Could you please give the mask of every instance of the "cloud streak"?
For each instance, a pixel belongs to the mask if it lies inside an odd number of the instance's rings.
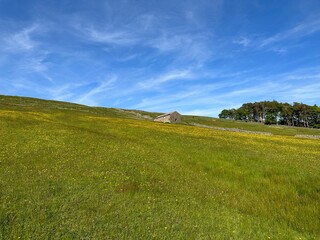
[[[77,98],[73,100],[73,101],[77,103],[89,105],[94,106],[92,105],[96,105],[99,103],[96,101],[96,97],[101,94],[107,94],[109,90],[114,89],[113,84],[117,81],[117,77],[115,76],[114,76],[110,78],[111,79],[99,83],[99,85],[91,89],[85,93],[81,95]]]
[[[132,45],[136,44],[139,40],[138,38],[134,36],[130,33],[123,30],[117,31],[112,30],[107,28],[107,29],[103,31],[100,31],[92,27],[91,27],[84,30],[80,30],[84,33],[86,38],[91,41],[110,45]]]
[[[191,71],[187,70],[174,70],[176,71],[171,71],[166,73],[162,75],[157,77],[158,78],[153,78],[149,80],[139,82],[138,85],[140,87],[143,89],[153,88],[158,86],[162,84],[178,80],[187,80],[192,78],[193,76]]]
[[[5,37],[4,41],[6,45],[6,49],[12,51],[32,51],[37,45],[37,41],[33,40],[32,35],[40,31],[40,27],[38,24],[34,24],[30,26],[25,28],[20,31]]]
[[[262,40],[260,47],[265,47],[271,45],[275,43],[282,42],[288,40],[292,40],[308,36],[309,35],[313,34],[320,31],[320,18],[316,18],[315,20],[307,21],[299,24],[293,28],[277,34],[275,35]]]

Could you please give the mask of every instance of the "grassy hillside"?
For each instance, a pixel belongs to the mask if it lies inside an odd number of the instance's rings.
[[[62,112],[70,113],[70,111],[84,112],[90,114],[96,114],[102,116],[125,118],[133,119],[150,120],[163,113],[151,112],[147,112],[139,110],[131,110],[112,108],[90,107],[83,105],[66,102],[53,101],[22,97],[4,96],[0,96],[0,105],[2,109],[12,109],[22,111],[27,111]],[[251,131],[266,132],[276,135],[292,136],[301,134],[310,135],[320,135],[320,129],[314,129],[297,127],[293,127],[277,125],[266,125],[258,123],[254,123],[230,120],[208,117],[183,115],[182,118],[183,124],[187,125],[193,123],[222,128],[234,128]]]
[[[255,131],[264,132],[268,132],[277,135],[291,136],[300,135],[320,135],[320,129],[316,129],[297,127],[293,127],[281,125],[267,125],[259,123],[238,121],[233,120],[221,119],[207,117],[191,116],[183,116],[183,121],[190,123],[196,123],[210,126],[226,128],[235,128],[243,130]]]
[[[0,97],[0,239],[80,239],[220,239],[320,239],[320,141],[316,139],[299,139],[289,136],[269,136],[228,132],[183,125],[162,124],[144,120],[131,111],[112,109],[94,108],[73,104],[22,98]]]
[[[9,110],[30,111],[37,112],[35,111],[48,112],[66,112],[71,114],[73,112],[81,112],[89,114],[97,114],[101,116],[118,117],[122,118],[141,119],[149,120],[159,115],[160,113],[147,112],[138,110],[129,110],[113,108],[90,107],[83,105],[72,103],[66,102],[45,100],[34,98],[7,96],[0,95],[0,106],[3,110],[7,109]]]

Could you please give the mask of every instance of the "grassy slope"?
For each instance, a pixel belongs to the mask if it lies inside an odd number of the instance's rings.
[[[113,109],[90,108],[73,104],[24,99],[1,97],[0,105],[0,239],[22,238],[101,238],[132,239],[153,237],[164,239],[188,238],[265,239],[269,237],[279,239],[303,238],[308,239],[320,239],[320,141],[315,139],[298,139],[288,136],[266,136],[227,132],[182,125],[161,124],[148,121],[129,119],[137,115]]]
[[[279,125],[265,125],[260,123],[248,122],[229,120],[223,119],[219,119],[207,117],[191,116],[183,116],[183,121],[190,123],[197,123],[210,126],[228,128],[236,128],[244,130],[254,131],[267,132],[277,135],[293,136],[296,135],[320,135],[320,129],[315,129],[298,127],[294,127]]]
[[[21,97],[7,96],[0,95],[0,103],[1,109],[17,110],[22,111],[29,111],[38,112],[36,111],[45,112],[53,112],[51,111],[59,112],[63,112],[67,113],[72,114],[72,112],[81,112],[89,114],[97,114],[101,116],[118,117],[122,118],[141,119],[146,119],[142,116],[152,117],[153,118],[157,116],[162,113],[147,112],[138,110],[130,110],[111,108],[94,107],[90,107],[83,105],[72,103],[66,102],[45,100],[34,98]]]
[[[3,108],[13,109],[21,111],[26,111],[30,110],[35,111],[58,111],[70,113],[70,111],[75,111],[112,117],[149,120],[163,113],[149,112],[138,110],[129,110],[112,108],[90,107],[83,105],[65,102],[49,101],[39,99],[22,97],[2,96],[0,94],[0,103]],[[235,128],[252,131],[269,132],[277,135],[292,136],[301,134],[312,135],[320,135],[320,129],[315,129],[277,125],[272,125],[270,126],[258,123],[254,123],[221,119],[209,117],[183,115],[182,118],[184,124],[192,123],[196,123],[210,126],[226,128]]]

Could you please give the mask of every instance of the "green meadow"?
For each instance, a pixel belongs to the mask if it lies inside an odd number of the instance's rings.
[[[191,123],[196,123],[205,125],[210,126],[224,128],[235,128],[243,130],[263,132],[271,133],[275,135],[291,136],[300,135],[320,135],[320,129],[307,128],[299,127],[294,127],[282,125],[267,125],[255,122],[247,122],[234,120],[220,119],[213,118],[209,117],[193,116],[184,116],[184,121]]]
[[[180,124],[165,124],[153,122],[147,117],[154,117],[158,113],[89,107],[75,104],[26,98],[0,96],[0,239],[213,239],[320,239],[320,139],[295,139],[294,134],[320,134],[319,130],[291,128],[278,128],[255,124],[225,121],[210,118],[183,116],[184,123],[194,122],[221,127],[236,127],[249,130],[273,132],[272,136],[215,130]]]

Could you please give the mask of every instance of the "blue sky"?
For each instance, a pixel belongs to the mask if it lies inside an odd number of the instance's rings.
[[[135,109],[163,112],[176,110],[186,114],[216,116],[224,108],[240,107],[242,103],[273,99],[283,102],[303,102],[309,104],[320,104],[320,0],[314,0],[187,0],[163,1],[147,0],[118,0],[114,1],[84,0],[0,0],[0,94],[26,96],[75,102],[88,105]]]

